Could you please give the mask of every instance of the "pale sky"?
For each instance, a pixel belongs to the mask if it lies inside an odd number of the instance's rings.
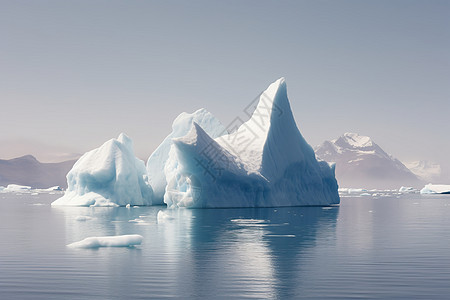
[[[300,130],[309,143],[314,146],[347,132],[355,132],[372,137],[386,151],[403,161],[431,160],[450,170],[450,120],[450,1],[257,1],[39,1],[2,1],[0,7],[0,158],[9,158],[29,153],[44,161],[68,157],[67,153],[83,153],[124,132],[134,140],[137,155],[145,160],[170,131],[173,119],[183,111],[192,112],[204,106],[226,124],[242,113],[244,107],[272,82],[282,76],[286,78],[291,105]]]

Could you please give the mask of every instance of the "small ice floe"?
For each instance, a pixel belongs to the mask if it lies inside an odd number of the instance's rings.
[[[40,194],[36,192],[35,192],[34,192],[29,195],[35,196]]]
[[[130,208],[131,206],[132,205],[128,204],[127,203],[126,208]]]
[[[359,188],[348,188],[348,194],[358,194],[362,193],[367,192],[367,189]]]
[[[130,223],[135,223],[137,225],[150,225],[150,223],[146,221],[139,218],[137,218],[135,219],[127,221]]]
[[[142,244],[143,238],[141,235],[133,234],[131,235],[105,236],[106,237],[89,237],[81,241],[72,243],[67,245],[68,247],[77,248],[88,248],[111,247],[131,247]]]
[[[364,193],[360,194],[360,196],[371,196],[371,194],[369,193]]]
[[[42,203],[34,203],[31,205],[36,206],[43,206],[46,204]]]
[[[174,218],[170,216],[165,212],[161,210],[159,212],[158,210],[157,219],[157,223],[160,224],[161,224],[174,219]]]
[[[334,207],[327,206],[329,207],[322,207],[323,210],[329,210],[333,208]]]
[[[290,224],[288,223],[280,223],[282,224],[276,223],[272,223],[271,224],[269,220],[257,219],[233,219],[229,221],[238,226],[245,227],[267,227],[284,226]]]
[[[89,216],[85,216],[79,215],[81,216],[78,216],[74,219],[77,221],[81,221],[81,222],[90,220],[93,218]]]
[[[292,234],[267,234],[264,236],[269,237],[280,237],[295,238],[296,236]]]
[[[400,193],[414,193],[418,192],[418,190],[412,187],[409,187],[401,186],[398,191]]]

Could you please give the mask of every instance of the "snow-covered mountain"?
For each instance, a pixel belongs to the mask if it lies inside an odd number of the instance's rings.
[[[427,182],[438,182],[441,178],[441,166],[438,164],[427,161],[415,161],[413,162],[405,163],[405,166],[409,169],[417,176],[421,179]]]
[[[75,160],[66,161],[58,163],[41,163],[33,155],[27,155],[18,158],[7,160],[0,160],[0,186],[5,186],[9,184],[16,184],[28,186],[35,188],[47,188],[53,186],[67,187],[66,175],[74,164]]]
[[[359,135],[355,133],[346,133],[333,141],[326,141],[321,145],[316,147],[315,151],[317,158],[330,162],[336,162],[336,177],[340,187],[346,187],[383,188],[397,188],[402,185],[418,187],[422,186],[423,182],[414,174],[399,160],[388,154],[369,137]]]

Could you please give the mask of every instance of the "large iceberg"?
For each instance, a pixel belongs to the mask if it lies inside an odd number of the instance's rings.
[[[64,196],[53,202],[52,205],[82,206],[124,206],[128,204],[139,205],[152,205],[153,193],[152,189],[148,181],[147,174],[144,162],[135,157],[131,139],[124,134],[120,134],[119,139],[111,139],[98,148],[84,154],[75,164],[67,175],[68,188]]]
[[[446,185],[438,184],[440,185],[434,184],[428,184],[423,188],[421,189],[420,193],[423,194],[450,194],[450,185]]]
[[[193,123],[195,122],[201,126],[213,139],[227,133],[226,129],[218,119],[204,108],[202,108],[190,114],[185,112],[181,113],[174,121],[172,125],[172,131],[151,155],[147,162],[147,169],[149,181],[153,189],[154,195],[153,205],[163,204],[163,200],[166,186],[167,184],[164,170],[168,161],[170,149],[173,143],[172,140],[175,138],[182,137],[188,133]]]
[[[317,161],[313,150],[304,139],[296,125],[287,96],[285,80],[282,78],[271,84],[259,97],[255,109],[247,122],[241,122],[239,127],[231,133],[210,113],[203,108],[191,114],[183,113],[173,122],[172,132],[161,144],[149,158],[147,164],[135,157],[131,140],[122,133],[118,139],[110,140],[100,147],[85,154],[77,161],[67,176],[68,188],[64,196],[52,203],[52,205],[95,206],[159,205],[165,203],[170,208],[185,207],[191,208],[242,207],[264,207],[310,205],[330,205],[339,203],[338,187],[335,177],[334,166],[324,161]]]
[[[338,187],[335,177],[334,166],[322,161],[317,161],[312,147],[308,145],[297,128],[288,100],[285,80],[282,78],[271,84],[260,96],[258,104],[250,119],[244,123],[234,132],[214,139],[205,132],[200,125],[194,123],[189,133],[183,137],[174,139],[174,148],[167,163],[174,167],[166,170],[166,191],[163,201],[170,207],[262,207],[308,205],[330,205],[339,203]]]

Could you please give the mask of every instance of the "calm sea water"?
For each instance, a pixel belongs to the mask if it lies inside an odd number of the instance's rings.
[[[28,195],[0,194],[0,299],[104,299],[193,298],[204,299],[257,298],[286,299],[450,299],[450,195],[432,196],[406,195],[377,198],[371,197],[342,198],[340,207],[327,208],[309,207],[242,209],[166,210],[162,207],[118,208],[52,208],[49,204],[60,195]],[[92,236],[120,235],[139,234],[145,237],[143,245],[133,248],[71,249],[67,244]],[[161,224],[157,224],[157,212],[164,209],[173,219]],[[93,218],[85,221],[77,221],[79,215]],[[136,218],[141,222],[128,222]]]

